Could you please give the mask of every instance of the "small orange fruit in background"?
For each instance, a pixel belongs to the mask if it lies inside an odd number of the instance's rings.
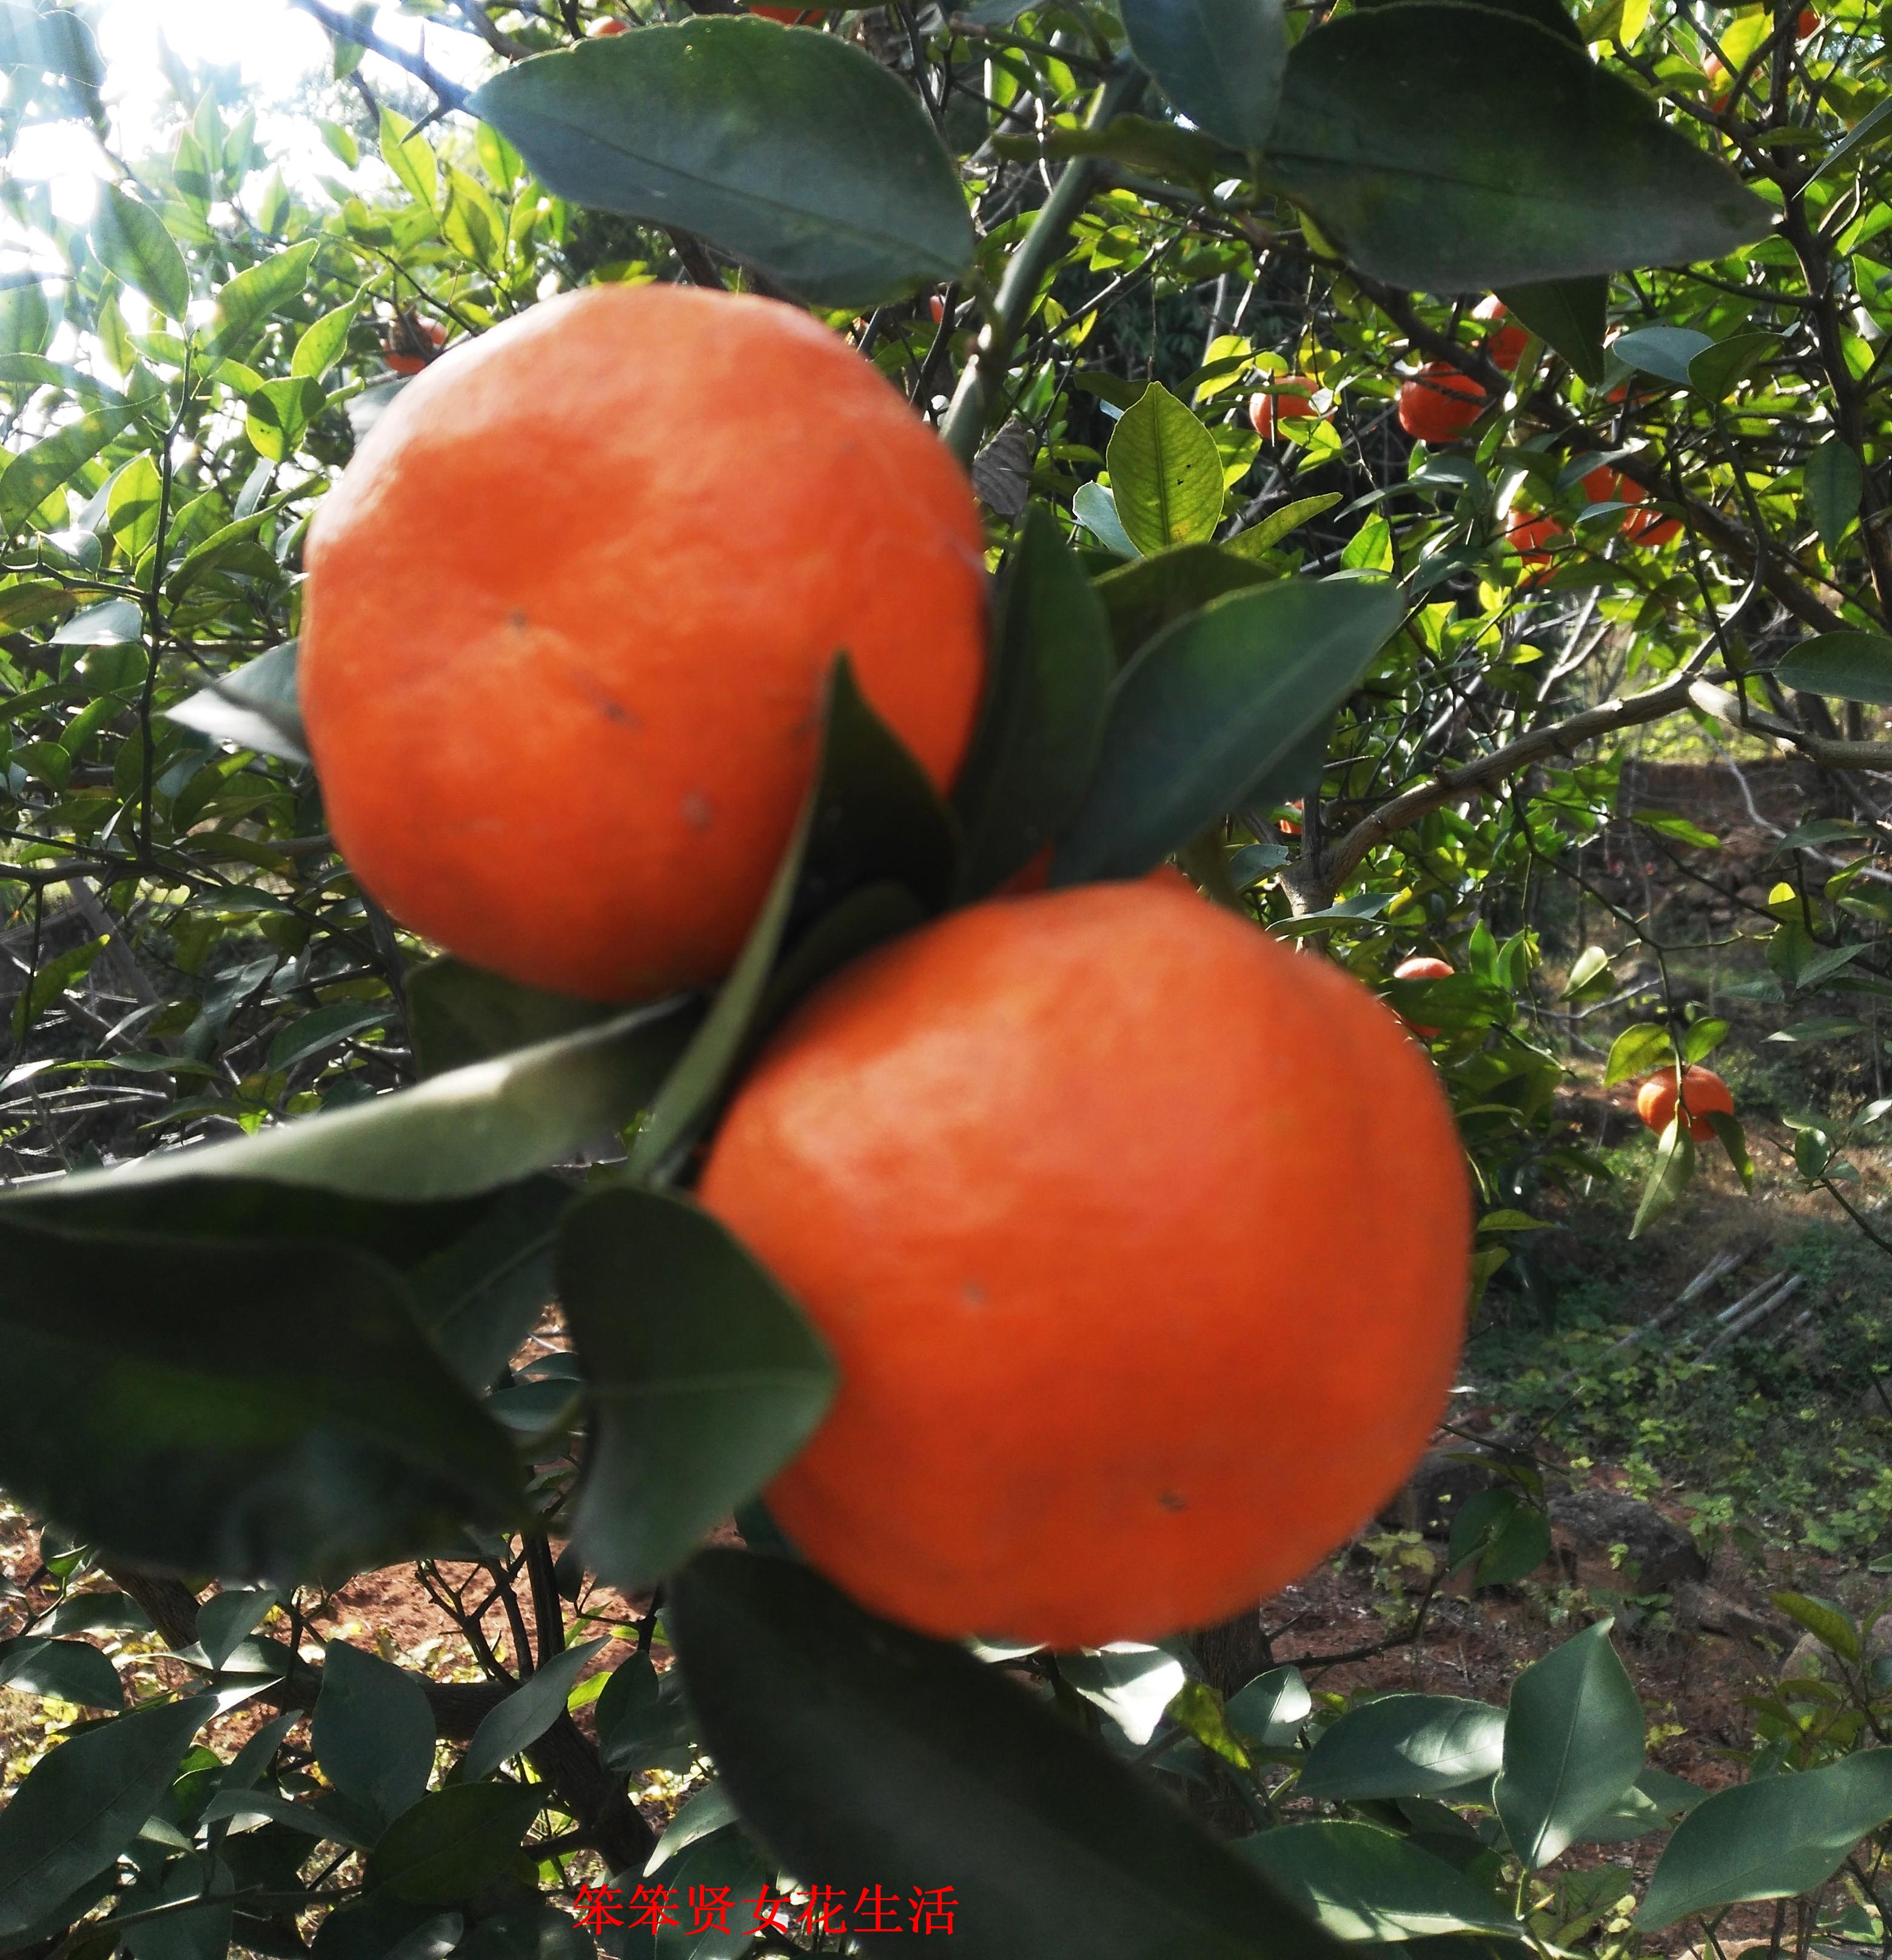
[[[1563,534],[1556,520],[1547,514],[1519,509],[1506,514],[1505,539],[1528,564],[1547,567],[1553,561],[1553,547],[1562,541]]]
[[[1407,434],[1433,444],[1452,442],[1464,434],[1483,412],[1489,400],[1485,391],[1475,380],[1444,362],[1434,362],[1424,366],[1398,389],[1397,417]]]
[[[1062,1647],[1161,1635],[1224,1618],[1298,1577],[1372,1514],[1424,1447],[1446,1397],[1464,1328],[1470,1251],[1468,1180],[1450,1111],[1427,1061],[1371,993],[1325,960],[1299,954],[1168,879],[1086,886],[967,908],[864,957],[812,996],[764,1051],[716,1140],[699,1195],[800,1301],[833,1349],[841,1386],[822,1429],[766,1492],[771,1512],[809,1560],[873,1610],[943,1637],[984,1633]]]
[[[444,346],[447,337],[446,328],[439,323],[420,323],[403,315],[396,323],[385,346],[383,357],[386,365],[396,374],[409,377],[420,373]]]
[[[1585,474],[1580,482],[1587,502],[1594,504],[1611,502],[1631,501],[1624,487],[1625,480],[1607,466],[1599,465]]]
[[[1693,1065],[1682,1072],[1678,1095],[1689,1118],[1689,1133],[1695,1141],[1704,1141],[1714,1134],[1713,1125],[1705,1118],[1711,1113],[1734,1114],[1733,1096],[1725,1082],[1714,1071]],[[1649,1128],[1660,1136],[1674,1117],[1678,1096],[1677,1074],[1672,1068],[1647,1078],[1640,1086],[1636,1099],[1638,1115]]]
[[[1509,373],[1516,368],[1528,347],[1531,337],[1528,330],[1514,323],[1496,326],[1495,330],[1486,336],[1483,344],[1487,357],[1499,368]],[[1509,322],[1509,309],[1493,295],[1482,302],[1474,310],[1473,319],[1481,323]]]
[[[837,654],[845,649],[864,694],[941,787],[962,761],[983,685],[986,600],[983,529],[964,473],[877,371],[799,309],[759,298],[656,284],[597,287],[542,304],[434,363],[399,394],[317,511],[310,534],[299,686],[312,752],[336,842],[367,890],[402,921],[464,958],[517,981],[598,1000],[643,998],[714,978],[732,963],[765,894],[817,765],[823,695]]]
[[[1818,29],[1821,23],[1821,17],[1814,9],[1809,8],[1801,9],[1796,17],[1796,37],[1801,40],[1810,38]]]
[[[1453,976],[1457,970],[1448,962],[1434,956],[1415,956],[1405,959],[1394,968],[1392,977],[1396,980],[1418,981],[1445,978]],[[1441,1033],[1441,1029],[1408,1022],[1413,1032],[1428,1039]]]
[[[1248,397],[1248,412],[1251,426],[1264,441],[1274,440],[1283,422],[1312,420],[1318,415],[1312,398],[1319,392],[1321,383],[1312,376],[1298,374],[1271,381]]]
[[[1631,510],[1623,514],[1623,535],[1630,542],[1657,548],[1666,544],[1681,534],[1683,527],[1680,520],[1652,510]],[[1624,501],[1639,504],[1646,501],[1649,494],[1642,485],[1627,477],[1620,477],[1618,495]]]
[[[746,9],[753,14],[790,26],[803,24],[818,18],[816,11],[768,5],[752,5]]]
[[[609,37],[622,34],[628,30],[627,22],[614,18],[606,18],[594,21],[587,30],[588,37],[593,38]]]

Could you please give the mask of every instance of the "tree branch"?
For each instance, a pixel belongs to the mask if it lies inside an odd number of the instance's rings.
[[[385,40],[373,27],[347,17],[323,0],[291,0],[291,5],[308,14],[339,40],[361,46],[415,77],[434,93],[444,108],[463,108],[469,93],[433,67],[422,55],[406,50]]]

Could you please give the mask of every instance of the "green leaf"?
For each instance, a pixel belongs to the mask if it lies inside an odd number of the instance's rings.
[[[1770,1595],[1776,1608],[1810,1633],[1843,1660],[1856,1664],[1862,1658],[1863,1649],[1859,1629],[1851,1617],[1831,1603],[1794,1591],[1781,1589]]]
[[[1634,812],[1633,821],[1653,833],[1694,848],[1719,849],[1722,840],[1684,816],[1669,812],[1646,809]]]
[[[1258,150],[1267,140],[1279,104],[1286,52],[1285,21],[1280,0],[1124,0],[1121,14],[1132,52],[1178,110],[1199,129],[1239,150]]]
[[[1397,589],[1378,581],[1293,579],[1227,595],[1154,638],[1121,676],[1114,690],[1102,755],[1089,791],[1055,857],[1051,877],[1056,884],[1143,874],[1237,803],[1271,794],[1278,772],[1296,759],[1303,740],[1346,700],[1401,619],[1404,603]]]
[[[1299,1908],[1339,1939],[1349,1941],[1396,1941],[1464,1932],[1480,1932],[1524,1938],[1524,1928],[1483,1887],[1445,1861],[1393,1831],[1361,1822],[1323,1821],[1293,1824],[1258,1833],[1238,1841],[1236,1850],[1264,1873]]]
[[[106,1654],[90,1643],[29,1636],[0,1642],[0,1687],[37,1695],[53,1697],[78,1706],[118,1710],[123,1705],[123,1691],[116,1669]]]
[[[1363,272],[1398,285],[1446,291],[1501,288],[1719,256],[1763,234],[1770,213],[1729,170],[1660,119],[1648,97],[1626,78],[1597,67],[1564,39],[1512,13],[1417,0],[1334,20],[1305,35],[1289,54],[1280,109],[1267,148],[1267,173],[1274,185],[1312,213],[1323,232]]]
[[[86,1881],[107,1869],[161,1804],[198,1727],[216,1711],[212,1698],[196,1698],[147,1707],[84,1729],[43,1757],[0,1812],[0,1938],[18,1935],[64,1902]]]
[[[1690,384],[1692,364],[1696,358],[1711,350],[1714,345],[1710,337],[1693,329],[1657,326],[1634,329],[1620,335],[1611,347],[1611,357],[1635,370],[1684,387]]]
[[[390,1822],[422,1799],[434,1764],[437,1729],[430,1705],[417,1677],[339,1638],[329,1641],[310,1731],[311,1745],[325,1777],[342,1795],[370,1807],[385,1822]]]
[[[110,934],[104,934],[43,962],[32,977],[29,985],[15,1001],[11,1020],[14,1042],[22,1040],[28,1028],[88,972],[110,943]]]
[[[410,196],[428,209],[432,210],[437,202],[439,176],[437,161],[425,138],[413,134],[413,125],[398,113],[383,105],[380,115],[379,145],[383,161]]]
[[[1034,504],[1006,570],[985,701],[969,753],[955,784],[952,799],[965,838],[957,888],[962,898],[982,897],[1025,865],[1054,838],[1081,798],[1099,751],[1114,665],[1104,607],[1048,511]]]
[[[342,1243],[271,1242],[262,1233],[225,1242],[117,1228],[75,1207],[69,1230],[40,1222],[64,1208],[45,1199],[30,1211],[11,1205],[0,1221],[0,1255],[8,1281],[0,1303],[0,1342],[17,1366],[45,1380],[85,1379],[84,1398],[21,1408],[0,1430],[0,1480],[12,1494],[103,1547],[162,1567],[294,1580],[346,1572],[452,1543],[469,1519],[501,1525],[517,1514],[520,1484],[505,1439],[450,1374],[413,1322],[408,1292],[390,1265]],[[136,1204],[142,1188],[117,1172],[105,1203]],[[271,1274],[267,1309],[258,1304],[259,1271]],[[181,1188],[172,1185],[159,1209],[176,1211]]]
[[[463,1782],[478,1782],[493,1774],[509,1759],[522,1754],[564,1713],[568,1697],[588,1661],[607,1643],[609,1636],[601,1636],[563,1650],[548,1660],[483,1717],[460,1764],[459,1775]]]
[[[1134,559],[1140,555],[1121,522],[1112,492],[1100,482],[1092,481],[1081,486],[1073,498],[1073,517],[1105,549],[1121,558]]]
[[[1621,1797],[1642,1768],[1645,1723],[1634,1689],[1608,1638],[1612,1621],[1607,1618],[1587,1628],[1522,1672],[1514,1684],[1505,1725],[1503,1766],[1494,1789],[1496,1807],[1514,1851],[1530,1869],[1547,1864]]]
[[[249,397],[245,432],[258,453],[271,462],[284,463],[297,451],[310,423],[326,405],[326,395],[319,383],[307,377],[281,379],[269,382]]]
[[[206,359],[214,359],[240,352],[271,317],[304,291],[319,244],[312,240],[278,253],[245,270],[225,285],[218,294],[215,318],[203,349]]]
[[[1625,1029],[1613,1041],[1605,1064],[1604,1087],[1667,1066],[1674,1066],[1674,1046],[1668,1030],[1658,1024],[1642,1023]]]
[[[1690,385],[1706,399],[1719,402],[1732,393],[1759,363],[1779,348],[1779,337],[1765,332],[1738,334],[1716,342],[1691,358],[1688,365]]]
[[[271,1070],[286,1070],[311,1057],[326,1052],[352,1036],[386,1021],[391,1010],[386,1006],[364,1006],[357,1002],[345,1001],[316,1009],[286,1026],[272,1039],[267,1060]]]
[[[1223,1713],[1229,1727],[1258,1746],[1278,1748],[1290,1745],[1312,1712],[1312,1698],[1299,1669],[1289,1666],[1268,1670],[1248,1683],[1228,1701]]]
[[[1130,1742],[1140,1748],[1148,1742],[1188,1679],[1182,1664],[1168,1652],[1156,1647],[1119,1648],[1060,1656],[1057,1669],[1063,1682],[1111,1717]],[[1223,1717],[1223,1734],[1240,1747],[1227,1729],[1226,1711],[1219,1711]]]
[[[607,1767],[617,1774],[635,1775],[652,1768],[686,1763],[694,1752],[690,1742],[692,1729],[680,1693],[682,1675],[674,1669],[660,1680],[647,1656],[638,1654],[619,1664],[596,1704],[596,1723],[601,1752]]]
[[[297,643],[292,641],[269,649],[165,710],[169,718],[214,738],[305,765],[309,760],[297,692]],[[173,581],[173,596],[192,565],[188,558]]]
[[[1153,1785],[1050,1709],[964,1652],[869,1618],[807,1568],[775,1558],[717,1550],[701,1554],[673,1579],[665,1615],[705,1744],[742,1818],[787,1867],[851,1889],[878,1884],[903,1894],[950,1882],[959,1901],[955,1943],[975,1960],[1070,1952],[1073,1928],[1081,1925],[1086,1960],[1138,1960],[1171,1953],[1210,1960],[1309,1960],[1338,1954],[1334,1942],[1302,1919],[1259,1874],[1208,1837]]]
[[[1744,1190],[1750,1193],[1754,1187],[1755,1172],[1742,1126],[1737,1117],[1724,1111],[1705,1112],[1704,1119],[1709,1122]]]
[[[1683,1060],[1685,1065],[1691,1066],[1705,1061],[1725,1040],[1731,1029],[1728,1022],[1716,1017],[1706,1017],[1690,1025],[1683,1042]]]
[[[629,1168],[640,1176],[676,1160],[713,1118],[737,1064],[803,994],[835,966],[943,903],[955,880],[956,847],[952,820],[920,766],[860,695],[845,656],[837,661],[827,694],[822,754],[816,781],[743,952],[676,1068],[671,1072],[632,1146]],[[812,912],[818,916],[797,938],[790,936],[791,923]]]
[[[1152,381],[1136,402],[1118,418],[1109,440],[1106,458],[1118,518],[1138,552],[1147,555],[1170,546],[1210,539],[1219,520],[1224,498],[1220,456],[1207,428],[1189,408],[1159,383]]]
[[[279,1602],[278,1594],[272,1589],[221,1590],[202,1604],[197,1617],[197,1644],[213,1672],[223,1671],[238,1649]]]
[[[1866,949],[1859,943],[1830,948],[1818,945],[1798,918],[1783,921],[1768,937],[1766,957],[1770,968],[1797,991],[1811,988],[1856,959]]]
[[[1728,1903],[1812,1894],[1832,1876],[1859,1841],[1892,1818],[1892,1748],[1873,1748],[1802,1774],[1779,1773],[1710,1794],[1684,1818],[1663,1852],[1636,1916],[1639,1929],[1653,1931]]]
[[[637,30],[519,62],[484,84],[468,106],[515,144],[547,189],[580,203],[692,232],[817,304],[862,307],[956,277],[971,259],[975,237],[956,170],[911,91],[866,53],[832,35],[787,32],[768,21],[717,17]]]
[[[1341,492],[1329,492],[1291,501],[1222,542],[1221,549],[1247,558],[1259,558],[1301,525],[1338,504],[1342,500]]]
[[[446,956],[412,970],[407,981],[407,1017],[420,1074],[431,1077],[595,1026],[618,1011],[608,1005],[531,988]],[[673,1029],[679,1052],[692,1024],[687,1014],[679,1013]]]
[[[1506,287],[1496,295],[1515,320],[1560,354],[1586,383],[1601,381],[1606,368],[1603,339],[1607,324],[1608,279],[1598,275]]]
[[[1475,1561],[1474,1583],[1482,1586],[1512,1585],[1540,1567],[1550,1555],[1552,1543],[1548,1522],[1544,1515],[1526,1503],[1517,1489],[1501,1486],[1474,1493],[1454,1516],[1448,1550],[1448,1565],[1453,1570]],[[1481,1222],[1480,1230],[1493,1230],[1488,1219]]]
[[[304,331],[297,341],[291,361],[290,373],[294,377],[320,382],[345,352],[350,329],[359,312],[358,302],[351,301],[322,315]]]
[[[812,1436],[834,1396],[836,1378],[824,1344],[771,1276],[717,1221],[686,1199],[621,1187],[596,1191],[572,1208],[559,1236],[558,1290],[597,1411],[572,1535],[590,1565],[621,1589],[646,1586],[679,1564],[720,1519],[758,1491]]]
[[[0,521],[12,529],[37,510],[55,491],[69,483],[76,474],[121,433],[135,412],[130,406],[98,409],[63,426],[51,435],[14,455],[0,476]]]
[[[1696,1153],[1690,1132],[1678,1116],[1671,1121],[1658,1141],[1655,1160],[1642,1192],[1629,1236],[1632,1239],[1639,1237],[1674,1205],[1686,1188],[1695,1169]]]
[[[1127,663],[1156,634],[1226,593],[1274,582],[1267,571],[1226,547],[1196,543],[1141,558],[1104,573],[1095,581],[1095,591],[1105,607],[1114,648],[1120,663]]]
[[[1506,1719],[1503,1711],[1481,1701],[1431,1694],[1396,1694],[1363,1702],[1320,1734],[1294,1787],[1299,1796],[1328,1801],[1390,1799],[1434,1795],[1491,1777],[1502,1765]]]
[[[534,1787],[492,1782],[453,1784],[421,1800],[399,1818],[377,1844],[369,1866],[368,1882],[410,1904],[447,1905],[465,1900],[489,1884],[507,1866],[543,1799]]]
[[[173,321],[183,321],[191,299],[190,278],[183,256],[156,212],[134,199],[110,183],[99,183],[98,200],[90,233],[91,247],[101,262],[126,284],[143,294]]]
[[[1878,705],[1892,705],[1892,638],[1869,632],[1846,631],[1816,635],[1797,643],[1776,666],[1773,673],[1782,686],[1796,691]]]
[[[452,164],[447,166],[447,201],[441,217],[441,234],[450,247],[466,259],[489,271],[497,271],[504,259],[507,229],[506,221],[488,192],[475,179]]]

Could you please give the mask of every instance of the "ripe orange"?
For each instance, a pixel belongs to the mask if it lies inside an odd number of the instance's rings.
[[[1683,527],[1680,520],[1653,511],[1632,510],[1623,514],[1623,535],[1628,542],[1655,548],[1666,544],[1681,534]],[[1620,477],[1618,495],[1631,504],[1646,502],[1649,494],[1642,485],[1627,477]]]
[[[1283,422],[1316,419],[1317,413],[1312,399],[1319,390],[1321,384],[1313,376],[1297,374],[1272,380],[1248,398],[1248,412],[1251,427],[1264,441],[1275,438]]]
[[[417,374],[433,360],[446,343],[446,327],[439,323],[419,323],[405,315],[397,320],[384,347],[383,358],[386,366],[396,374],[406,377]]]
[[[1434,445],[1455,441],[1475,422],[1488,403],[1486,393],[1477,381],[1444,362],[1434,362],[1421,368],[1417,374],[1404,383],[1398,391],[1397,411],[1401,426],[1409,435]]]
[[[1814,8],[1808,8],[1800,11],[1796,18],[1796,34],[1798,40],[1804,40],[1811,37],[1821,24],[1821,17]]]
[[[928,310],[930,319],[935,325],[943,323],[946,312],[944,299],[941,295],[936,294],[929,297]]]
[[[1507,514],[1505,539],[1528,564],[1547,566],[1552,562],[1552,548],[1563,539],[1563,532],[1555,520],[1547,514],[1515,509]]]
[[[1227,1616],[1296,1578],[1370,1516],[1422,1449],[1443,1405],[1463,1332],[1468,1272],[1469,1187],[1451,1114],[1429,1065],[1372,994],[1318,956],[1300,955],[1168,880],[1083,886],[966,908],[865,957],[809,999],[762,1055],[714,1145],[700,1195],[801,1301],[835,1351],[841,1387],[822,1429],[766,1493],[772,1514],[809,1559],[873,1610],[943,1637],[982,1633],[1067,1647],[1160,1635]]]
[[[1585,474],[1580,482],[1587,502],[1594,504],[1610,502],[1630,501],[1623,487],[1624,479],[1607,466],[1599,465]]]
[[[1508,373],[1517,368],[1530,342],[1528,330],[1514,323],[1498,326],[1483,341],[1483,351],[1495,366]],[[1508,308],[1494,294],[1480,303],[1474,310],[1473,319],[1481,323],[1495,323],[1509,320]]]
[[[1394,970],[1393,978],[1397,980],[1425,980],[1449,978],[1457,971],[1448,962],[1433,956],[1414,956],[1401,963]],[[1427,1039],[1440,1034],[1440,1028],[1408,1022],[1413,1032]]]
[[[1734,1113],[1733,1097],[1726,1083],[1716,1073],[1705,1068],[1691,1065],[1683,1072],[1679,1087],[1680,1099],[1688,1117],[1690,1135],[1696,1141],[1705,1141],[1714,1134],[1712,1125],[1705,1119],[1710,1112]],[[1674,1115],[1678,1096],[1677,1073],[1672,1068],[1647,1078],[1639,1087],[1636,1102],[1638,1114],[1648,1127],[1659,1135],[1665,1131]]]
[[[595,21],[587,30],[588,37],[594,38],[609,37],[625,33],[628,30],[628,24],[620,20],[607,18]]]
[[[865,694],[943,787],[962,760],[982,686],[986,592],[982,527],[964,474],[873,367],[799,309],[756,298],[651,284],[595,288],[541,305],[431,365],[391,405],[318,511],[310,533],[299,689],[332,832],[361,882],[397,918],[466,959],[518,981],[599,1000],[644,997],[714,978],[731,963],[762,902],[813,775],[827,676],[844,649]]]

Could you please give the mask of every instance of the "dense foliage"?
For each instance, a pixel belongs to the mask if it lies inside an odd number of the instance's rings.
[[[1868,1627],[1784,1595],[1781,1607],[1825,1644],[1830,1675],[1760,1710],[1744,1780],[1706,1799],[1645,1763],[1643,1712],[1599,1622],[1516,1682],[1509,1705],[1394,1696],[1343,1709],[1280,1666],[1218,1680],[1199,1646],[974,1658],[870,1622],[780,1551],[752,1500],[820,1418],[832,1379],[792,1302],[687,1199],[691,1165],[757,1034],[843,956],[1037,865],[1057,883],[1134,874],[1173,856],[1210,897],[1343,962],[1423,1028],[1460,1115],[1483,1198],[1481,1275],[1498,1272],[1538,1192],[1606,1167],[1553,1118],[1566,1038],[1592,1008],[1637,1007],[1607,1052],[1611,1080],[1703,1061],[1728,1023],[1675,982],[1696,947],[1668,942],[1627,887],[1600,868],[1628,731],[1654,724],[1805,763],[1778,883],[1736,909],[1763,957],[1736,984],[1802,1039],[1876,1043],[1885,950],[1892,700],[1892,196],[1880,27],[1857,0],[1826,16],[1556,0],[1283,8],[1276,0],[820,11],[794,28],[720,12],[407,0],[399,11],[485,44],[491,76],[469,100],[372,7],[297,0],[332,31],[330,160],[305,175],[267,154],[234,79],[181,68],[161,153],[127,155],[83,7],[0,8],[9,148],[30,125],[65,121],[105,158],[88,224],[59,217],[42,184],[0,183],[17,269],[0,275],[0,858],[11,1030],[1,1093],[0,1338],[15,1376],[0,1482],[40,1526],[56,1602],[0,1645],[0,1682],[90,1710],[0,1810],[0,1952],[342,1959],[580,1949],[574,1888],[617,1882],[645,1923],[603,1932],[615,1951],[734,1954],[756,1936],[746,1917],[778,1887],[779,1946],[812,1950],[810,1888],[956,1895],[956,1937],[987,1954],[1239,1954],[1473,1936],[1506,1954],[1641,1936],[1754,1898],[1792,1899],[1805,1943],[1884,1939],[1876,1834],[1892,1816],[1888,1666]],[[739,966],[714,1002],[593,1008],[435,960],[386,917],[333,853],[295,714],[300,548],[312,511],[402,375],[557,291],[593,281],[738,285],[811,304],[941,429],[990,518],[999,607],[994,681],[977,752],[950,813],[838,671],[812,812]],[[340,1640],[320,1652],[308,1617],[327,1589],[371,1566],[416,1558],[479,1677],[434,1680]],[[1527,1460],[1463,1524],[1449,1557],[1489,1584],[1528,1572],[1547,1544]],[[1880,1233],[1849,1194],[1853,1141],[1885,1115],[1862,1098],[1795,1113],[1798,1176]],[[1684,815],[1634,813],[1646,848],[1716,886],[1716,841]],[[1585,1850],[1674,1829],[1633,1914]],[[1686,1124],[1658,1140],[1638,1232],[1654,1229],[1696,1167]],[[1638,944],[1655,956],[1646,992],[1618,986],[1611,962]],[[85,1636],[152,1634],[122,1676]],[[717,1889],[742,1906],[732,1931],[691,1920]],[[733,1513],[749,1551],[693,1549]],[[612,1631],[635,1650],[608,1675],[584,1672]],[[1442,955],[1448,977],[1396,980],[1414,953]],[[1750,1170],[1742,1126],[1722,1119],[1716,1147]],[[1230,1835],[1231,1850],[1175,1807],[1156,1778]]]

